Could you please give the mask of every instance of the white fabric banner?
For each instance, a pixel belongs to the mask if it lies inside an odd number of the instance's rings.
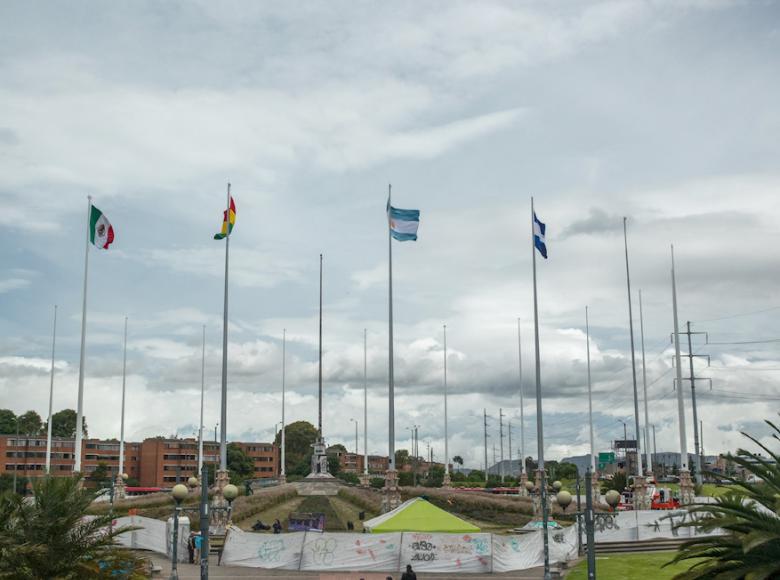
[[[401,566],[397,569],[404,569],[407,564],[411,564],[415,570],[427,572],[472,572],[483,573],[492,571],[492,558],[491,533],[455,534],[405,532],[403,536],[401,552]]]
[[[306,532],[296,532],[284,534],[272,534],[245,532],[235,527],[231,527],[228,531],[222,555],[222,564],[235,566],[297,570],[299,567],[304,540]]]
[[[629,511],[598,514],[595,521],[595,542],[639,541],[668,538],[686,539],[703,534],[694,527],[688,527],[676,528],[679,524],[692,521],[692,518],[699,519],[703,516],[696,514],[690,514],[685,510],[633,510]],[[583,525],[583,539],[585,533]]]
[[[402,533],[372,534],[354,534],[307,532],[305,537],[300,568],[301,570],[356,571],[390,571],[398,569]]]
[[[166,523],[160,520],[139,516],[126,516],[115,519],[115,526],[137,526],[141,528],[134,531],[121,534],[116,538],[123,546],[134,549],[142,549],[151,551],[162,554],[167,554],[166,527]],[[186,551],[186,541],[185,543],[185,553]]]
[[[524,534],[504,536],[493,535],[492,541],[493,557],[493,572],[507,572],[525,569],[543,565],[543,544],[542,531]]]

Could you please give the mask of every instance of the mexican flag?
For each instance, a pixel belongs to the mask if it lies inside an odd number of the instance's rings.
[[[97,247],[103,249],[108,249],[109,245],[114,241],[114,231],[112,226],[103,213],[95,206],[91,206],[89,232],[91,242]]]

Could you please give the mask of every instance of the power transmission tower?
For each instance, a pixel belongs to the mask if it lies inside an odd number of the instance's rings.
[[[689,377],[681,380],[690,381],[691,387],[691,395],[693,415],[694,441],[694,452],[695,478],[698,485],[702,485],[702,460],[700,444],[698,412],[695,386],[697,380],[702,381],[709,381],[710,389],[712,388],[712,382],[710,378],[702,377],[696,377],[694,371],[694,357],[707,358],[708,367],[710,363],[710,355],[704,355],[694,354],[692,347],[692,335],[705,335],[705,344],[708,343],[708,332],[691,332],[691,321],[686,321],[686,332],[681,332],[678,334],[687,336],[688,346],[688,353],[682,356],[689,358]]]

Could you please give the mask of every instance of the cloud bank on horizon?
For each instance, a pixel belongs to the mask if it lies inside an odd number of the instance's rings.
[[[238,207],[231,252],[228,436],[234,439],[270,439],[280,418],[281,334],[288,333],[288,419],[316,421],[317,255],[325,255],[325,438],[352,446],[351,416],[362,421],[362,330],[368,328],[369,452],[387,450],[386,190],[392,181],[395,204],[422,210],[418,242],[395,246],[396,447],[404,447],[405,427],[416,423],[442,460],[442,324],[448,324],[451,452],[477,468],[482,458],[482,409],[510,416],[516,449],[520,436],[517,319],[521,318],[527,454],[535,454],[529,197],[546,225],[550,259],[539,265],[542,374],[548,458],[588,452],[584,309],[589,304],[597,446],[606,450],[633,411],[621,216],[628,216],[633,289],[642,288],[650,413],[660,450],[677,450],[676,403],[672,385],[669,243],[675,243],[681,320],[709,333],[710,345],[697,338],[694,352],[712,354],[712,367],[696,369],[714,383],[698,392],[707,453],[735,449],[743,429],[763,433],[760,422],[780,408],[780,345],[777,341],[780,228],[778,9],[775,3],[701,2],[588,2],[551,6],[495,2],[277,6],[230,2],[46,5],[7,1],[0,8],[0,79],[0,407],[47,412],[52,307],[60,305],[54,408],[76,406],[86,195],[90,193],[116,229],[111,250],[91,256],[85,408],[92,436],[118,435],[123,318],[129,316],[127,437],[194,433],[198,417],[201,325],[207,325],[207,432],[219,418],[223,249],[211,237],[218,227],[228,178]],[[633,309],[639,349],[637,294]]]

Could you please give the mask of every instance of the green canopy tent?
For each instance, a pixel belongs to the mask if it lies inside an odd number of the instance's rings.
[[[480,528],[439,508],[422,498],[418,497],[406,501],[397,508],[385,514],[364,522],[363,527],[371,533],[405,532],[456,533],[472,533],[479,532]]]

